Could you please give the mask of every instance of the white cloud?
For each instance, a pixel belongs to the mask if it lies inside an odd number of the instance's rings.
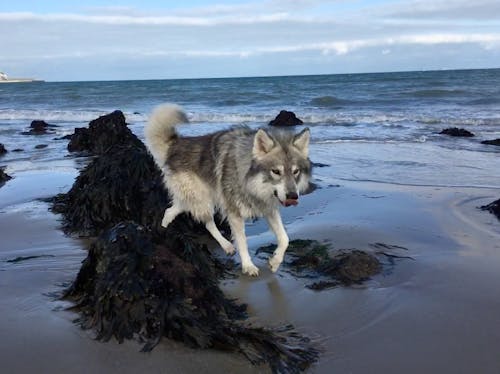
[[[268,23],[272,23],[286,20],[290,18],[287,13],[276,13],[257,15],[243,18],[221,17],[163,16],[141,16],[119,15],[92,15],[70,14],[38,14],[23,12],[21,13],[0,13],[0,21],[9,22],[39,21],[40,22],[69,22],[88,23],[92,24],[132,26],[132,25],[153,26],[158,25],[181,26],[214,26],[219,25]]]
[[[416,0],[403,3],[394,3],[387,6],[383,7],[388,16],[397,18],[416,19],[431,19],[482,20],[500,20],[500,2],[497,0]]]
[[[32,61],[32,67],[37,59],[73,69],[81,64],[78,60],[106,61],[111,66],[114,60],[117,66],[127,65],[132,70],[135,63],[138,74],[151,64],[168,71],[174,60],[179,72],[185,62],[186,76],[207,76],[213,69],[209,66],[214,60],[240,72],[235,75],[245,75],[252,71],[268,74],[280,70],[278,66],[300,66],[300,73],[316,73],[318,69],[349,69],[355,59],[363,60],[363,67],[370,71],[385,70],[384,66],[376,65],[379,57],[386,65],[389,61],[403,61],[400,70],[413,69],[422,65],[412,65],[412,50],[418,50],[419,57],[439,62],[438,51],[453,51],[457,65],[469,66],[470,50],[481,51],[476,60],[483,66],[499,67],[500,33],[500,13],[498,0],[479,0],[473,2],[462,0],[416,0],[408,2],[397,1],[375,5],[367,0],[263,0],[243,3],[187,8],[179,4],[178,8],[167,10],[140,9],[133,7],[109,7],[83,8],[85,13],[0,13],[0,44],[4,51],[0,56],[0,65],[15,69],[21,68],[26,60]],[[426,15],[429,9],[433,9],[433,15]],[[116,69],[110,68],[109,73],[113,74]],[[258,60],[255,67],[249,64]],[[36,71],[28,74],[37,76]]]

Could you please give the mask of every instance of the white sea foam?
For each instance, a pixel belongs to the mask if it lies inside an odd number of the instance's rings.
[[[421,114],[405,113],[365,112],[313,112],[304,110],[300,113],[296,113],[298,117],[303,120],[306,125],[332,125],[341,126],[366,125],[373,124],[388,127],[399,127],[414,126],[419,123],[425,125],[473,126],[492,125],[500,125],[500,117],[468,118],[461,116],[453,117],[445,115],[441,116],[425,116]],[[37,119],[56,122],[88,122],[113,111],[113,109],[85,109],[63,110],[37,109],[0,109],[0,121],[31,121]],[[266,124],[278,114],[262,110],[245,113],[218,112],[202,109],[188,112],[188,116],[191,122],[239,124],[253,123]],[[144,122],[148,119],[149,112],[131,112],[123,111],[129,123]]]
[[[56,122],[88,122],[101,116],[111,112],[114,110],[57,110],[35,109],[24,109],[20,110],[10,109],[0,109],[0,120],[13,121],[22,121],[43,120],[49,122],[51,121]],[[136,112],[134,113],[125,113],[124,113],[128,121],[135,122],[141,122],[146,121],[148,115]]]

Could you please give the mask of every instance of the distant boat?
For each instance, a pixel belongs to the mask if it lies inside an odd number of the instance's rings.
[[[36,82],[43,82],[43,80],[39,80],[30,78],[9,78],[6,73],[2,72],[0,72],[0,83],[17,83]]]

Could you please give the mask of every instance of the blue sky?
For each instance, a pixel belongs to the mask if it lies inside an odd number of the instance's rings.
[[[389,71],[500,67],[500,0],[253,0],[219,1],[197,0],[178,1],[130,0],[72,2],[66,1],[0,1],[0,69],[13,77],[32,77],[55,81],[250,76],[344,73]]]

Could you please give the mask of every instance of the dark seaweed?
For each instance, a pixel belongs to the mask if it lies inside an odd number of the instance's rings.
[[[76,128],[74,133],[71,137],[68,146],[68,151],[73,152],[88,153],[98,155],[105,153],[113,146],[118,145],[128,145],[140,147],[145,147],[142,143],[129,129],[125,120],[125,117],[121,111],[117,110],[109,114],[104,115],[90,122],[88,128]]]
[[[367,252],[356,250],[339,250],[330,255],[330,250],[329,245],[313,240],[307,240],[299,239],[291,241],[287,253],[286,259],[284,263],[285,267],[295,276],[321,280],[305,286],[311,289],[317,290],[321,290],[342,285],[346,286],[354,284],[359,284],[377,274],[382,270],[381,264],[375,256]],[[269,254],[274,253],[275,245],[263,246],[257,250],[257,254],[261,252]]]
[[[497,200],[484,206],[481,206],[480,209],[487,211],[488,211],[493,214],[500,220],[500,199]]]
[[[217,285],[217,272],[211,260],[206,260],[209,256],[207,249],[179,233],[172,233],[168,241],[160,244],[154,242],[153,233],[144,227],[132,222],[119,224],[104,233],[91,245],[88,256],[84,261],[76,280],[66,292],[65,297],[75,302],[74,309],[80,312],[79,324],[83,328],[96,330],[98,340],[107,341],[114,337],[119,342],[136,337],[144,343],[142,351],[151,351],[164,336],[184,343],[192,348],[213,348],[241,353],[254,364],[268,363],[275,372],[295,373],[305,369],[318,358],[319,351],[313,347],[308,339],[295,332],[292,326],[276,329],[248,326],[238,320],[246,318],[246,307],[226,298]]]

